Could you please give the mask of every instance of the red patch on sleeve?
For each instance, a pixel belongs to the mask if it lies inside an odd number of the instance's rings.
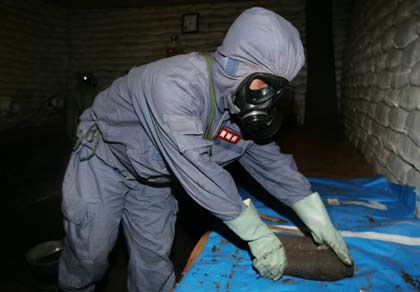
[[[233,144],[237,144],[240,140],[240,138],[239,134],[225,128],[222,128],[219,132],[217,136],[220,139],[228,142]]]

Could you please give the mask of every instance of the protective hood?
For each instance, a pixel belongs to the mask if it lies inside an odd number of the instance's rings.
[[[295,77],[302,67],[304,63],[304,52],[299,33],[293,25],[281,16],[267,9],[256,7],[244,11],[232,24],[225,37],[222,45],[218,47],[214,55],[215,60],[214,75],[214,82],[217,95],[225,97],[228,104],[232,104],[230,97],[244,78],[253,73],[258,72],[268,73],[280,76],[290,81]],[[230,106],[232,114],[233,108]]]

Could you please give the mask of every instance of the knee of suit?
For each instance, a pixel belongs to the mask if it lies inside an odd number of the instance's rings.
[[[104,207],[94,203],[81,204],[78,209],[74,210],[71,214],[65,213],[64,218],[64,226],[68,240],[68,244],[71,245],[76,257],[81,261],[88,263],[96,264],[100,265],[107,262],[107,258],[115,243],[118,234],[119,218],[114,218],[112,212],[108,212]]]

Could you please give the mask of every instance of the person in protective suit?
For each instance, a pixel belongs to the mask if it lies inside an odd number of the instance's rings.
[[[118,79],[107,89],[98,94],[92,107],[82,114],[78,130],[79,140],[71,157],[63,184],[63,207],[65,231],[65,246],[59,263],[59,285],[65,291],[93,291],[96,282],[102,278],[108,266],[107,258],[116,240],[121,222],[129,251],[128,291],[170,291],[175,283],[173,267],[169,259],[177,210],[177,202],[171,192],[171,182],[178,181],[191,198],[221,220],[235,233],[249,244],[255,269],[264,277],[276,280],[281,277],[287,262],[281,242],[260,219],[251,201],[242,202],[233,178],[223,167],[236,159],[273,196],[293,209],[311,231],[315,241],[331,247],[345,264],[351,264],[352,260],[345,243],[332,224],[318,194],[311,191],[310,184],[297,170],[293,158],[283,154],[274,142],[267,142],[280,128],[277,104],[288,90],[289,84],[304,64],[304,52],[298,31],[285,19],[271,11],[261,8],[252,8],[243,12],[231,26],[221,46],[211,55],[196,53],[179,55],[134,68],[125,76]]]

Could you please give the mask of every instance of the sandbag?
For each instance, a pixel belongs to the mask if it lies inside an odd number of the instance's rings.
[[[313,280],[326,281],[333,281],[342,279],[348,277],[352,277],[354,273],[354,265],[348,266],[343,263],[330,248],[317,246],[310,237],[286,235],[284,234],[276,234],[283,244],[288,262],[284,274],[296,277]]]

